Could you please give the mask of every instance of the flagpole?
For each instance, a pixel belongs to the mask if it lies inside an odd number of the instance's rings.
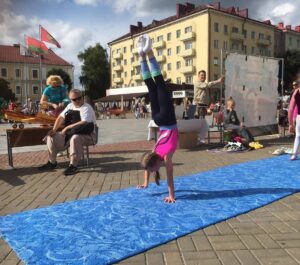
[[[26,60],[26,52],[25,50],[24,61],[24,75],[25,87],[25,91],[26,105],[28,101],[28,72]],[[24,42],[27,47],[26,42],[26,36],[24,33]]]
[[[42,54],[39,55],[40,63],[40,94],[41,92],[40,97],[41,99],[43,86],[42,81],[42,60],[41,56],[42,58]],[[41,40],[41,25],[39,25],[39,32],[40,42]]]

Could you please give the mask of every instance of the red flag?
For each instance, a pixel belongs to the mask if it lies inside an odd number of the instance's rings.
[[[46,29],[41,26],[40,27],[40,31],[41,37],[40,35],[41,41],[42,41],[54,44],[55,45],[59,48],[61,48],[60,44],[58,42]]]
[[[26,36],[26,44],[28,48],[29,49],[30,49],[36,52],[40,53],[44,53],[44,54],[48,53],[48,47],[42,42],[38,40],[28,36]]]

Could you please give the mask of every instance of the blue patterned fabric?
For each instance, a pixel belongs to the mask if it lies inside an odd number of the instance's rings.
[[[154,184],[144,191],[131,188],[89,198],[0,217],[0,229],[1,235],[11,246],[26,264],[67,264],[71,265],[84,264],[96,265],[112,263],[141,252],[199,229],[257,208],[296,192],[300,190],[300,161],[289,161],[287,156],[273,158],[233,165],[185,177],[176,178],[175,182],[177,203],[173,204],[166,204],[162,202],[163,197],[167,195],[167,187],[165,181],[158,187]]]

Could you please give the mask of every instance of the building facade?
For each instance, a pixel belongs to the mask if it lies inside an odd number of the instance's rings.
[[[20,55],[20,45],[16,44],[12,46],[4,45],[0,45],[0,77],[8,81],[10,89],[15,93],[18,102],[24,104],[28,97],[34,100],[39,100],[41,97],[42,88],[46,87],[46,76],[48,71],[54,68],[58,69],[62,69],[70,75],[72,83],[74,79],[73,72],[73,65],[67,62],[50,50],[48,54],[41,55],[41,63],[39,57]]]
[[[207,80],[214,80],[219,78],[222,73],[221,65],[226,55],[226,52],[237,52],[251,55],[268,56],[273,57],[280,54],[280,48],[285,50],[293,48],[299,49],[300,33],[299,26],[294,30],[280,29],[269,21],[262,22],[249,18],[247,9],[241,10],[234,7],[226,8],[222,8],[219,3],[197,7],[189,3],[176,5],[176,15],[167,18],[159,21],[154,20],[150,25],[144,26],[139,21],[137,26],[131,24],[129,33],[109,43],[111,63],[111,88],[123,88],[142,85],[142,78],[140,72],[140,68],[139,57],[137,53],[136,44],[138,37],[143,34],[148,34],[152,40],[154,52],[159,63],[163,74],[166,79],[171,79],[171,82],[179,84],[184,83],[192,84],[197,77],[197,72],[204,69],[207,73]],[[214,93],[218,93],[219,89],[217,87]],[[281,47],[283,42],[286,47]],[[279,40],[274,38],[282,38]]]

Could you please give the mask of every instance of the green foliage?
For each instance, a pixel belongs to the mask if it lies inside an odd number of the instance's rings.
[[[108,89],[110,84],[110,78],[108,56],[106,50],[98,43],[93,47],[89,47],[82,52],[78,53],[78,57],[81,62],[83,62],[81,76],[79,77],[81,85],[85,88],[85,94],[92,100],[102,97],[106,95],[106,89]]]
[[[300,69],[300,51],[298,50],[289,50],[285,53],[284,58],[284,78],[285,88],[288,89],[291,85],[292,82],[295,81],[296,74],[297,74]]]
[[[69,92],[72,88],[73,83],[72,82],[69,74],[62,69],[60,68],[54,68],[50,70],[49,70],[47,74],[47,78],[51,75],[58,75],[63,79],[64,83],[67,87],[67,88]]]
[[[4,98],[3,99],[8,101],[11,100],[15,101],[16,99],[15,95],[9,87],[9,82],[4,79],[0,78],[0,97]]]

